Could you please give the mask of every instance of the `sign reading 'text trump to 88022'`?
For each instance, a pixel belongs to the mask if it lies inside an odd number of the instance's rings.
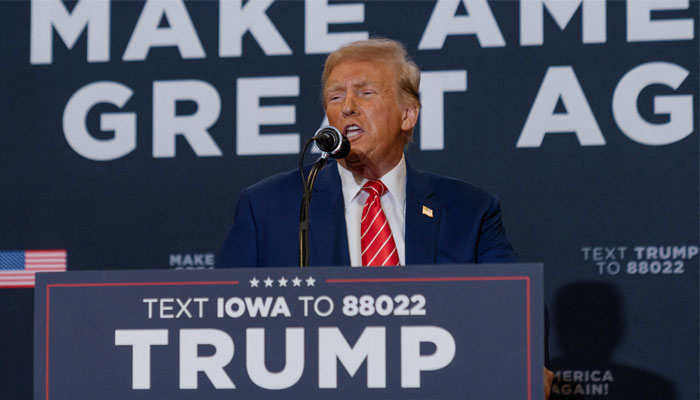
[[[486,266],[436,266],[393,268],[298,268],[197,271],[154,271],[74,272],[40,275],[36,285],[35,399],[232,399],[418,399],[541,399],[543,355],[541,265],[490,265]]]

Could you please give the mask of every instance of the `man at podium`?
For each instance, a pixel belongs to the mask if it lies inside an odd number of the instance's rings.
[[[322,78],[322,101],[330,124],[348,138],[351,148],[349,155],[336,162],[332,161],[318,174],[309,211],[309,266],[390,266],[416,264],[477,263],[516,262],[517,256],[505,236],[498,200],[492,195],[466,182],[413,169],[404,157],[404,149],[409,142],[420,111],[419,91],[420,71],[399,42],[387,39],[369,39],[348,44],[330,54],[326,60]],[[270,177],[244,190],[238,203],[234,223],[223,245],[217,263],[218,267],[275,267],[299,265],[299,209],[304,189],[298,171],[294,170]]]
[[[309,266],[393,266],[415,264],[461,264],[518,262],[518,257],[505,236],[498,200],[492,195],[466,182],[417,170],[408,164],[403,151],[409,142],[421,108],[419,97],[420,71],[400,42],[376,38],[350,43],[331,53],[326,60],[321,81],[321,98],[330,124],[348,138],[351,148],[349,155],[326,166],[317,177],[309,213]],[[217,261],[217,267],[278,267],[299,265],[299,210],[303,189],[298,170],[272,176],[244,190],[238,203],[234,223],[226,238]],[[553,374],[545,368],[545,398],[549,397]]]

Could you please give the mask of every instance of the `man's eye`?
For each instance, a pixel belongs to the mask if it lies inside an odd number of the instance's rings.
[[[375,93],[374,91],[366,90],[368,91],[363,91],[362,94],[365,95],[371,95]]]

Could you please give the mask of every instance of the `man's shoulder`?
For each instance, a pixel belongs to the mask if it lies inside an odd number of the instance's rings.
[[[270,197],[270,195],[276,196],[282,199],[296,198],[301,199],[304,189],[304,185],[302,181],[302,176],[298,168],[287,171],[278,173],[263,179],[254,184],[243,189],[243,195],[252,197],[261,196]],[[336,162],[331,160],[318,174],[314,188],[315,191],[319,188],[327,188],[337,181],[339,186],[340,179],[338,175]],[[304,177],[308,176],[312,166],[311,164],[304,166]]]
[[[468,201],[487,202],[491,202],[496,196],[479,187],[471,183],[461,179],[456,178],[419,170],[415,170],[430,186],[437,198],[444,200]]]
[[[303,187],[300,174],[298,169],[278,173],[263,179],[243,189],[243,193],[250,196],[263,195],[267,195],[277,192],[281,194],[301,193]]]

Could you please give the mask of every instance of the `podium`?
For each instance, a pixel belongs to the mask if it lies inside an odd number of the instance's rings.
[[[90,399],[303,399],[542,399],[543,337],[543,305],[542,266],[538,264],[415,266],[392,268],[271,268],[188,271],[105,271],[38,274],[35,292],[35,400]]]

